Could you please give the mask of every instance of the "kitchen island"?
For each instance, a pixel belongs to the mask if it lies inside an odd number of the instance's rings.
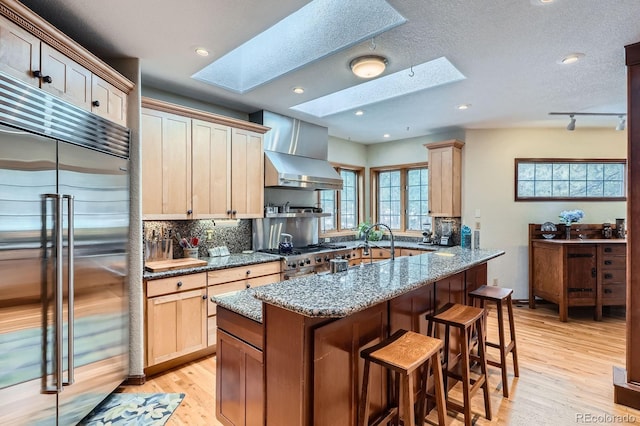
[[[379,342],[398,329],[426,332],[425,316],[450,302],[467,303],[466,293],[487,282],[486,264],[490,260],[505,253],[501,250],[472,250],[453,247],[426,254],[354,267],[342,273],[308,276],[215,298],[218,307],[217,416],[222,423],[232,425],[258,424],[275,425],[355,425],[357,420],[357,405],[362,374],[361,350]],[[371,369],[371,415],[381,412],[387,401],[387,376],[379,369]],[[450,350],[454,351],[456,342],[452,341]]]

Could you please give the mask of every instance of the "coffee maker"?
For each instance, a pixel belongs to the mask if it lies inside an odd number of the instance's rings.
[[[422,238],[422,243],[425,244],[432,244],[432,236],[431,225],[427,223],[423,223]]]
[[[449,220],[443,220],[440,225],[441,227],[441,234],[440,238],[439,245],[446,246],[453,246],[453,240],[452,235],[453,231],[452,227],[453,221]]]

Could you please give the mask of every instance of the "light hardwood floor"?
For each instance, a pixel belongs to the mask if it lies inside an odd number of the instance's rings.
[[[483,417],[484,409],[481,391],[472,400],[475,425],[545,425],[556,426],[583,424],[640,424],[640,411],[613,403],[612,367],[625,365],[625,331],[624,314],[617,308],[604,315],[602,323],[593,321],[593,309],[571,308],[569,322],[561,323],[558,319],[557,306],[542,303],[534,311],[518,304],[514,310],[521,377],[514,378],[510,355],[509,364],[510,398],[502,398],[500,371],[490,367],[490,382],[493,419],[489,421]],[[123,392],[184,392],[186,397],[169,421],[167,426],[186,425],[220,425],[215,416],[215,355],[186,365],[149,379],[144,385],[123,387]],[[451,425],[463,425],[463,417],[450,412],[446,421]],[[489,336],[496,336],[495,311],[490,311]],[[432,412],[427,419],[436,421],[436,413]]]

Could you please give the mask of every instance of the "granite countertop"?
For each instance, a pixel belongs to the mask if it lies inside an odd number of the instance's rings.
[[[171,277],[181,275],[237,267],[274,261],[279,261],[281,257],[276,255],[255,252],[248,254],[232,254],[228,256],[208,258],[199,258],[208,262],[206,265],[190,268],[185,268],[167,271],[157,272],[151,272],[145,271],[143,275],[143,279],[148,280]]]
[[[389,260],[353,267],[342,273],[310,275],[245,291],[243,295],[229,294],[211,298],[221,306],[244,315],[247,310],[252,312],[251,319],[258,320],[257,311],[261,301],[310,317],[344,317],[398,296],[424,285],[454,274],[504,254],[504,250],[494,249],[484,249],[473,250],[457,247],[439,247],[437,252],[428,252],[422,255],[396,258],[393,262]]]

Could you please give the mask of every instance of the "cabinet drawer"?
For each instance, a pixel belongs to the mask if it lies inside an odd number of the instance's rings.
[[[262,286],[282,281],[280,273],[269,275],[257,277],[247,280],[248,287],[253,288]]]
[[[626,285],[623,283],[617,283],[615,284],[604,284],[603,287],[603,294],[602,292],[603,301],[611,300],[615,299],[620,300],[625,300],[626,296]]]
[[[626,269],[614,269],[610,270],[602,270],[602,280],[603,284],[622,283],[624,284],[626,281]]]
[[[210,316],[216,314],[216,303],[211,301],[211,296],[224,294],[237,291],[246,289],[248,287],[245,280],[228,283],[208,286],[208,315]]]
[[[147,281],[147,297],[152,297],[204,287],[206,287],[207,282],[206,273],[200,273],[196,274],[192,274],[154,280]]]
[[[626,255],[626,244],[607,244],[602,246],[602,250],[605,255],[605,256],[609,254],[618,255]]]
[[[278,261],[265,263],[250,265],[242,267],[224,269],[208,272],[208,285],[226,283],[264,275],[280,274],[280,262]]]
[[[604,269],[622,269],[626,268],[626,256],[612,256],[614,255],[608,256],[606,254],[603,258],[601,267]]]

